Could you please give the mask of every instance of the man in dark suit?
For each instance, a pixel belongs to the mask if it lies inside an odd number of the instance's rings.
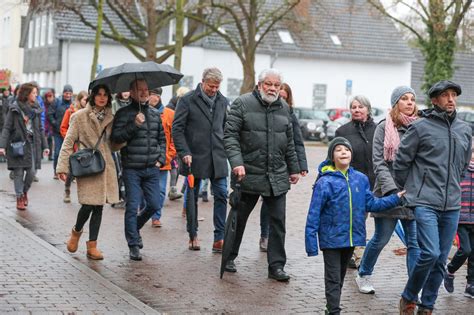
[[[228,172],[227,159],[223,144],[224,130],[228,105],[227,99],[218,91],[223,78],[220,70],[216,68],[208,68],[203,71],[202,80],[194,90],[184,95],[177,104],[172,130],[173,139],[179,157],[182,161],[180,171],[182,175],[188,175],[190,167],[195,178],[195,203],[197,212],[197,200],[199,188],[202,179],[210,178],[214,198],[214,242],[211,250],[216,253],[222,252],[227,204],[227,180]],[[190,233],[189,250],[199,250],[200,246],[196,235]]]

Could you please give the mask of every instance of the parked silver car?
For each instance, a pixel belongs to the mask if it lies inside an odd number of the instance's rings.
[[[329,118],[326,112],[319,110],[314,110],[310,108],[295,108],[294,110],[295,114],[299,121],[300,126],[303,137],[306,140],[321,140],[325,139],[326,135],[326,125],[329,121]]]

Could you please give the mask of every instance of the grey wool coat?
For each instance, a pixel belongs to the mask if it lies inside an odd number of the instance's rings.
[[[86,108],[79,110],[71,116],[70,125],[62,146],[59,157],[56,173],[63,173],[67,174],[70,172],[69,161],[69,157],[74,151],[74,144],[79,142],[79,149],[87,148],[91,148],[96,144],[104,129],[106,132],[98,148],[103,156],[106,166],[104,172],[93,176],[77,178],[77,191],[80,204],[93,205],[103,205],[106,203],[114,204],[119,202],[118,182],[115,165],[112,155],[112,149],[110,141],[110,136],[112,128],[113,115],[110,107],[106,108],[106,114],[104,120],[100,123],[93,111],[91,105],[87,104]]]
[[[181,162],[183,157],[187,155],[192,155],[192,172],[196,178],[202,179],[209,178],[223,178],[228,176],[227,158],[224,147],[224,127],[227,116],[228,100],[218,91],[212,111],[210,107],[204,99],[199,84],[196,89],[181,97],[176,108],[172,129],[172,134],[177,153]],[[180,167],[180,171],[182,175],[188,175],[188,171],[186,167]]]
[[[10,171],[16,168],[31,168],[33,164],[33,156],[35,163],[35,168],[40,170],[43,150],[48,148],[47,142],[44,134],[40,116],[42,111],[37,102],[33,105],[32,109],[35,113],[32,123],[33,136],[31,142],[27,136],[27,130],[24,120],[18,101],[14,101],[11,105],[5,120],[4,127],[0,139],[0,148],[6,148],[7,166]],[[14,142],[21,142],[19,141],[25,142],[23,157],[13,157],[10,144]],[[31,105],[23,104],[23,106],[29,106]],[[34,154],[32,154],[32,149],[34,150]]]
[[[387,196],[387,195],[392,194],[398,190],[393,177],[393,167],[392,169],[393,162],[385,160],[384,157],[385,120],[384,120],[376,127],[373,140],[372,158],[373,162],[375,176],[374,193],[377,197]],[[374,217],[380,217],[412,220],[415,218],[412,209],[401,206],[396,207],[396,208],[378,213],[370,213]],[[398,128],[398,132],[400,139],[401,139],[407,129],[406,127],[402,126]]]

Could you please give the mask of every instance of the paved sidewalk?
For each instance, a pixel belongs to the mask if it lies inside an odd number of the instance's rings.
[[[157,312],[87,267],[39,238],[16,222],[0,212],[0,247],[2,251],[0,259],[0,313],[12,312],[65,313],[69,314],[80,312],[99,314],[107,313],[114,314],[153,314]]]

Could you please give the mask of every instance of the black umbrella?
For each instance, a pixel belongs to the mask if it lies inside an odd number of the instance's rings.
[[[89,90],[90,90],[97,85],[102,84],[106,85],[110,88],[112,93],[116,93],[128,91],[130,90],[130,83],[137,79],[146,81],[149,89],[153,89],[159,87],[176,84],[184,76],[180,72],[169,65],[165,64],[160,64],[150,61],[146,62],[134,63],[125,63],[119,66],[107,68],[101,71],[93,81],[89,85]]]
[[[238,212],[241,205],[241,192],[240,183],[235,183],[234,189],[229,198],[229,202],[231,206],[229,214],[227,218],[224,237],[224,241],[222,253],[220,273],[220,278],[222,279],[225,269],[225,267],[231,255],[235,240],[236,237],[237,221]]]
[[[195,202],[194,181],[194,176],[192,173],[191,168],[189,168],[189,172],[187,178],[187,184],[186,203],[186,212],[187,226],[187,230],[189,234],[190,240],[194,240],[197,236],[197,230],[198,226],[197,219],[197,211]]]

